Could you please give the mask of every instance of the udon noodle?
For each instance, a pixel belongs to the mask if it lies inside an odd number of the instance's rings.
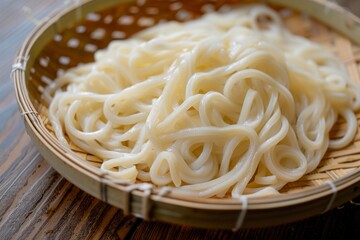
[[[358,127],[354,113],[360,106],[359,87],[350,80],[344,66],[334,54],[302,37],[294,35],[285,29],[280,17],[271,9],[263,5],[252,5],[223,13],[210,13],[197,20],[184,23],[173,22],[163,23],[138,33],[129,39],[114,41],[106,49],[95,52],[95,62],[71,69],[57,79],[45,89],[43,96],[49,104],[49,117],[57,137],[63,144],[69,146],[69,140],[85,151],[102,159],[101,169],[116,178],[137,182],[150,182],[157,186],[171,186],[176,193],[203,197],[238,197],[242,195],[258,196],[277,193],[286,183],[295,181],[316,168],[328,148],[342,148],[352,141]],[[346,120],[347,131],[340,139],[329,139],[329,132],[339,116]]]

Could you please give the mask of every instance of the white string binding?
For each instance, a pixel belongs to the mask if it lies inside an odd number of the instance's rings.
[[[360,202],[356,202],[352,200],[350,200],[350,204],[357,206],[360,206]]]
[[[154,188],[153,184],[147,183],[141,183],[129,185],[125,187],[124,202],[124,207],[123,211],[124,215],[129,215],[131,212],[131,193],[135,190],[139,190],[144,192],[145,197],[142,203],[142,216],[144,220],[150,220],[150,214],[152,205],[151,202],[151,195]],[[105,177],[110,175],[103,170],[100,179],[100,195],[102,200],[106,202],[108,198],[107,195],[107,189],[106,182],[109,181],[113,183],[122,184],[129,184],[129,181],[119,180],[110,180]],[[171,192],[171,187],[162,187],[157,195],[153,196],[158,199],[163,197]]]
[[[22,116],[29,115],[34,114],[32,115],[38,116],[39,115],[38,112],[34,111],[26,111],[21,113]]]
[[[336,208],[339,210],[340,210],[344,208],[345,206],[346,205],[341,205]]]
[[[131,193],[135,190],[139,190],[144,192],[145,197],[142,203],[142,216],[144,220],[150,220],[150,214],[152,205],[151,202],[151,195],[154,188],[153,184],[147,183],[141,183],[129,185],[125,187],[124,202],[124,207],[123,211],[124,215],[129,215],[131,212]],[[106,181],[119,184],[129,183],[128,181],[107,179],[106,178],[109,174],[104,171],[101,171],[100,180],[100,196],[102,201],[107,202],[108,197]],[[158,194],[153,197],[159,199],[170,193],[172,191],[171,187],[161,187]]]
[[[241,201],[242,205],[242,209],[241,209],[236,222],[235,228],[231,229],[234,231],[235,231],[239,230],[242,227],[246,216],[248,204],[248,198],[249,197],[241,195],[243,196],[239,196],[239,200]]]
[[[151,202],[151,195],[154,188],[153,184],[147,183],[139,183],[137,184],[128,185],[125,187],[124,202],[124,207],[123,211],[124,215],[129,215],[131,212],[131,193],[135,190],[139,190],[144,192],[144,199],[142,203],[142,216],[144,220],[150,220],[150,214],[152,205]],[[129,184],[129,181],[124,180],[110,179],[105,178],[110,175],[104,170],[100,169],[101,172],[100,177],[100,196],[101,200],[107,203],[108,201],[107,183],[109,182],[117,184]],[[155,196],[158,200],[172,191],[171,187],[161,187],[159,193]]]
[[[149,183],[138,183],[140,184],[135,184],[125,187],[124,204],[124,210],[123,208],[124,215],[129,215],[131,212],[131,203],[130,199],[132,191],[137,190],[143,191],[145,196],[145,198],[143,202],[142,203],[142,215],[145,220],[149,220],[150,218],[150,212],[151,208],[150,199],[153,188],[153,185]]]
[[[137,188],[137,186],[135,185],[130,185],[125,187],[124,198],[124,207],[123,211],[124,215],[129,215],[131,211],[131,204],[130,200],[131,192]]]
[[[110,179],[106,178],[111,175],[110,174],[102,169],[100,167],[100,173],[101,171],[100,178],[100,196],[101,200],[107,203],[108,203],[108,196],[107,187],[107,183],[122,184],[129,184],[129,181],[121,179]]]
[[[172,189],[171,187],[165,186],[163,187],[161,187],[158,192],[154,197],[155,200],[157,201],[164,197],[170,193],[171,193]]]
[[[336,198],[337,194],[337,189],[334,183],[333,182],[328,180],[328,181],[324,182],[330,186],[332,193],[332,195],[330,201],[329,200],[328,204],[325,209],[322,213],[322,214],[330,210]]]
[[[142,183],[139,187],[138,189],[145,192],[144,193],[145,197],[143,202],[142,203],[142,215],[145,221],[146,220],[150,220],[150,214],[152,205],[150,197],[153,189],[153,185],[149,183]]]
[[[12,65],[11,76],[18,70],[25,71],[27,62],[29,58],[28,56],[17,56],[15,59],[15,63]]]

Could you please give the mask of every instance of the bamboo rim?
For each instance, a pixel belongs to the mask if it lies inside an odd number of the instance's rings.
[[[105,9],[112,6],[132,2],[128,0],[112,0],[104,2],[97,0],[91,1],[87,0],[72,6],[67,7],[51,15],[36,28],[29,36],[21,48],[14,63],[13,76],[20,111],[24,117],[25,126],[28,133],[34,141],[41,152],[54,168],[72,183],[98,198],[142,218],[149,218],[177,223],[187,223],[194,226],[224,228],[234,228],[241,212],[247,212],[243,227],[254,227],[284,223],[319,214],[343,203],[360,194],[360,167],[352,173],[339,178],[328,184],[324,184],[297,192],[285,194],[268,198],[259,198],[249,199],[246,207],[244,202],[234,199],[197,199],[175,195],[171,193],[159,197],[159,189],[148,191],[135,188],[131,189],[123,184],[116,184],[96,168],[79,160],[77,156],[64,149],[45,126],[38,110],[34,105],[28,90],[30,70],[43,47],[58,33],[72,26],[76,20],[82,19],[90,12]],[[305,12],[337,30],[360,45],[360,20],[339,6],[318,0],[295,1],[277,0],[269,0],[268,3],[281,5]],[[270,215],[276,219],[272,223],[256,222],[259,213],[277,211],[284,208],[292,215],[287,219],[283,219],[275,214]],[[305,213],[300,216],[295,216],[297,212],[293,210],[294,206],[306,206],[315,208],[309,213]],[[217,213],[225,213],[229,215],[222,224],[217,224]],[[187,221],[184,214],[178,214],[184,210],[189,211],[190,216],[195,216],[195,221]],[[198,222],[197,218],[205,219],[210,216],[210,221]],[[82,178],[93,184],[84,184]],[[330,14],[334,18],[327,18]],[[251,218],[252,212],[255,220]],[[75,172],[70,174],[71,169]]]

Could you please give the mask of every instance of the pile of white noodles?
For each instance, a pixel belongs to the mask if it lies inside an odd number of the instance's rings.
[[[224,14],[211,13],[197,20],[185,23],[169,22],[147,29],[126,40],[112,42],[107,49],[96,51],[94,63],[77,67],[65,73],[45,89],[43,98],[50,103],[49,116],[57,137],[63,144],[68,145],[68,139],[87,152],[104,160],[100,168],[117,178],[152,183],[157,186],[171,186],[175,193],[203,197],[238,197],[242,195],[265,195],[277,193],[286,183],[294,181],[316,168],[328,148],[342,148],[353,140],[357,127],[354,111],[360,107],[359,87],[350,81],[345,68],[334,54],[304,38],[293,35],[285,29],[278,14],[264,5],[251,5]],[[339,115],[347,121],[347,129],[342,139],[329,140],[329,132]]]

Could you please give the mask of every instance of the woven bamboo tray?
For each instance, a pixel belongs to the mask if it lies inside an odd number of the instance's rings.
[[[259,227],[280,224],[302,219],[325,212],[350,200],[360,194],[360,130],[352,144],[344,149],[333,151],[328,151],[318,168],[296,182],[286,185],[279,196],[250,199],[246,202],[234,199],[201,199],[181,197],[143,184],[126,185],[116,182],[98,169],[99,160],[73,145],[72,152],[61,146],[54,135],[47,117],[47,108],[41,98],[43,88],[65,70],[81,63],[93,61],[93,53],[98,49],[105,48],[111,40],[126,38],[140,30],[153,25],[162,20],[170,20],[187,21],[210,11],[256,1],[225,0],[217,1],[163,1],[95,0],[93,1],[76,1],[41,22],[27,39],[20,50],[13,66],[13,76],[20,110],[24,118],[25,126],[29,135],[45,158],[57,171],[75,185],[92,195],[122,209],[127,213],[146,219],[163,221],[201,227],[237,229],[241,227]],[[283,0],[260,1],[267,2],[277,9],[292,32],[306,37],[336,52],[346,65],[352,78],[360,82],[360,47],[360,20],[338,6],[326,1],[316,0],[291,1]],[[332,137],[341,136],[345,124],[339,120],[332,132]],[[360,122],[360,114],[356,115]]]

